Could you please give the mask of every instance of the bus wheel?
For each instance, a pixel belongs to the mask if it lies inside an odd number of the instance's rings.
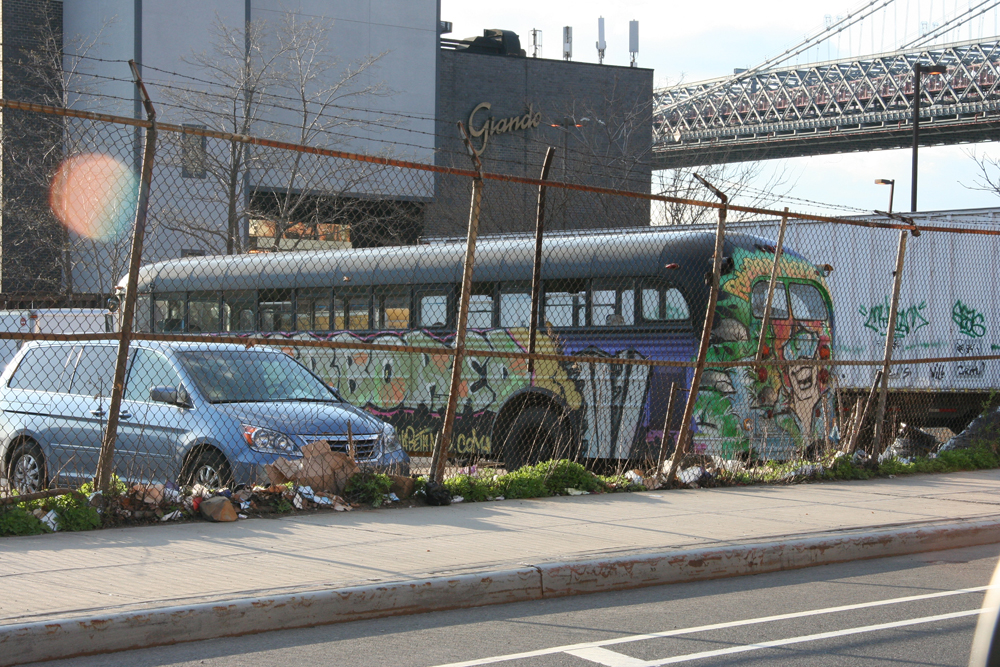
[[[503,447],[503,455],[504,467],[509,471],[555,458],[572,458],[571,445],[571,434],[566,421],[551,409],[543,407],[531,407],[523,410],[516,416]]]

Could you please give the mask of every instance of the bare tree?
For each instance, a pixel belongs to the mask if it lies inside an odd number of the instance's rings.
[[[332,20],[286,12],[274,26],[261,19],[233,27],[216,18],[210,49],[185,59],[197,68],[206,84],[192,89],[164,88],[164,93],[190,123],[237,135],[251,135],[312,146],[339,147],[350,144],[360,128],[370,131],[388,125],[388,121],[364,109],[370,98],[390,94],[383,84],[367,82],[383,53],[344,65],[329,50]],[[203,209],[195,212],[182,205],[162,206],[157,216],[161,226],[190,236],[211,249],[224,245],[227,255],[247,251],[244,230],[252,219],[266,223],[275,249],[294,228],[297,238],[304,227],[317,236],[319,226],[337,215],[330,209],[342,195],[359,190],[378,168],[253,145],[235,140],[205,142],[200,136],[174,136],[173,161],[190,175],[207,179],[205,187],[194,188],[193,201]],[[226,208],[224,227],[205,212],[219,206]]]
[[[765,163],[759,162],[719,164],[659,171],[654,174],[654,193],[685,199],[715,201],[714,195],[693,177],[693,173],[698,173],[725,192],[732,202],[750,207],[765,208],[780,200],[790,189],[788,171],[782,167],[768,174]],[[688,225],[713,222],[716,216],[716,209],[667,201],[654,209],[653,224],[666,225]],[[731,221],[737,222],[746,218],[748,214],[736,213],[731,215]]]

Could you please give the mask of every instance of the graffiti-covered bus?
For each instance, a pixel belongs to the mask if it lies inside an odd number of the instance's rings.
[[[420,456],[432,451],[447,403],[457,306],[465,249],[464,242],[408,246],[187,258],[143,266],[138,277],[137,330],[158,333],[216,333],[266,338],[271,345],[293,338],[440,348],[441,355],[286,345],[287,350],[351,402],[394,424],[407,452]],[[551,238],[544,242],[537,352],[607,358],[694,361],[708,298],[715,235],[707,232],[650,231]],[[692,367],[538,361],[531,375],[524,359],[470,355],[465,357],[452,454],[496,459],[512,467],[554,454],[592,460],[638,460],[657,452],[663,437],[670,385],[687,388],[694,376]],[[759,457],[780,458],[834,437],[829,372],[816,364],[762,368],[713,366],[719,362],[754,359],[775,251],[771,241],[733,233],[725,239],[723,275],[707,365],[697,396],[692,443],[694,451],[729,457],[752,449]],[[468,318],[467,349],[508,352],[527,351],[534,240],[523,236],[480,240],[477,250]],[[793,249],[784,249],[764,349],[767,358],[791,361],[829,359],[834,328],[832,302],[821,271]],[[676,436],[685,403],[681,392],[667,428]]]

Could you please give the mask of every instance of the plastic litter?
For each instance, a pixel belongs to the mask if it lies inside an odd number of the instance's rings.
[[[589,492],[574,488],[566,488],[567,495],[574,496],[589,495]]]
[[[163,522],[179,519],[183,517],[183,513],[178,510],[174,511],[164,515],[160,520]]]
[[[59,531],[59,520],[58,516],[54,510],[51,510],[40,517],[40,521],[48,527],[54,532]]]
[[[451,500],[452,504],[455,504],[460,503],[464,501],[464,497],[456,495],[457,496],[453,496]]]

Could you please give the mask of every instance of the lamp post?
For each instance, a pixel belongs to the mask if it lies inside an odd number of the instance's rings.
[[[894,179],[876,179],[874,184],[885,185],[890,185],[890,196],[889,201],[888,212],[891,213],[892,212],[894,193]]]
[[[561,129],[563,136],[563,143],[564,147],[562,161],[562,182],[567,182],[568,143],[570,132],[575,128],[581,128],[591,119],[582,117],[579,121],[574,117],[567,116],[562,118],[561,122],[555,123],[550,123],[552,127]],[[568,200],[569,194],[568,190],[562,189],[562,202],[561,211],[562,227],[565,231],[567,227],[568,209]]]
[[[913,128],[912,161],[911,188],[911,212],[917,212],[918,151],[921,92],[921,74],[941,74],[946,73],[947,69],[945,65],[924,65],[919,62],[914,64]]]

